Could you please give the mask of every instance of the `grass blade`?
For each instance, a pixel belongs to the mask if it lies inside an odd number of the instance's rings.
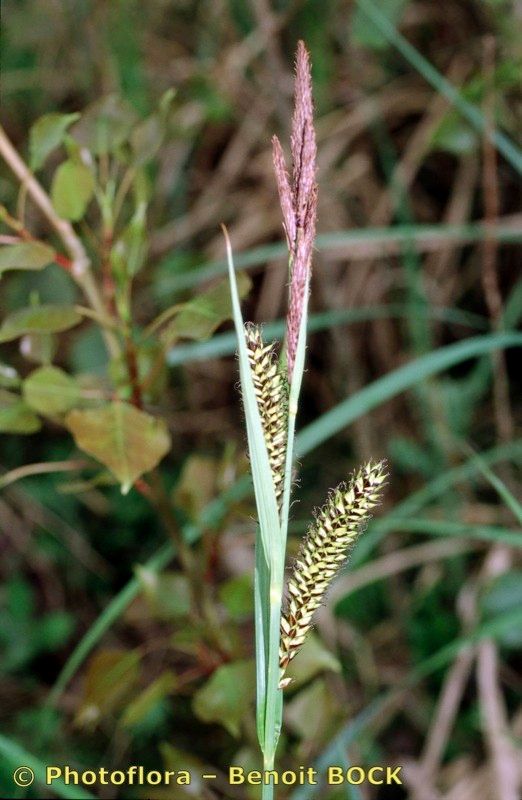
[[[414,246],[418,252],[429,251],[444,247],[452,243],[470,244],[483,241],[485,237],[494,235],[499,243],[516,243],[522,241],[522,232],[519,225],[503,223],[499,224],[491,231],[481,222],[474,222],[463,225],[439,224],[396,225],[395,226],[341,231],[317,235],[315,248],[319,253],[342,248],[350,251],[350,259],[362,259],[396,255]],[[159,296],[169,295],[195,287],[206,281],[226,274],[228,269],[228,261],[220,259],[203,265],[190,271],[173,275],[171,280],[163,286]],[[277,258],[284,258],[287,254],[287,247],[285,243],[267,245],[238,254],[234,258],[236,270],[262,265]],[[168,264],[167,258],[160,266]]]
[[[346,427],[356,419],[396,395],[416,385],[423,380],[458,363],[484,354],[493,350],[511,347],[522,346],[522,333],[498,333],[471,338],[439,349],[420,357],[375,381],[321,416],[318,420],[312,423],[303,431],[298,439],[297,448],[298,455],[302,455],[320,444]]]
[[[409,305],[397,303],[387,305],[335,310],[310,315],[308,319],[308,333],[317,332],[341,325],[379,319],[406,318],[412,314]],[[231,331],[216,335],[206,341],[178,344],[168,353],[167,360],[170,366],[177,366],[195,361],[207,360],[233,354],[238,346],[235,333]],[[428,307],[423,315],[433,319],[452,324],[457,324],[479,330],[488,330],[489,322],[486,317],[452,308],[440,308]],[[285,331],[285,320],[278,320],[262,326],[265,339],[282,339]]]
[[[256,698],[262,698],[266,697],[267,667],[269,655],[268,648],[268,643],[269,618],[267,613],[268,609],[264,600],[269,594],[269,575],[268,568],[262,548],[256,541],[255,553],[254,599],[256,663],[256,689]],[[265,705],[258,702],[256,708],[256,724],[258,739],[261,744],[265,739]]]
[[[30,753],[17,743],[5,736],[0,735],[0,754],[12,765],[13,769],[22,766],[30,768],[34,772],[35,778],[35,782],[47,791],[49,791],[49,787],[46,783],[46,765],[35,756]],[[53,782],[51,790],[54,794],[61,798],[68,800],[95,800],[94,796],[81,787],[72,785],[67,785],[61,779]]]
[[[478,453],[473,455],[472,459],[476,464],[478,469],[493,487],[499,496],[511,511],[519,523],[522,524],[522,506],[506,485],[489,467],[484,461]]]
[[[476,461],[472,458],[465,463],[444,472],[417,491],[412,493],[390,511],[387,516],[375,521],[356,546],[351,561],[353,567],[365,561],[369,554],[387,533],[389,524],[397,517],[405,517],[416,513],[460,482],[468,480],[476,475],[479,471]],[[483,459],[485,463],[491,464],[510,459],[522,459],[522,440],[496,447],[484,454]]]
[[[279,635],[284,569],[284,548],[273,478],[251,371],[246,342],[230,242],[224,228],[226,243],[234,322],[238,341],[240,377],[245,413],[251,468],[258,514],[260,546],[256,538],[256,580],[255,601],[257,605],[255,613],[256,624],[260,626],[256,636],[256,686],[261,693],[257,697],[257,731],[263,734],[260,744],[267,764],[272,764],[280,728],[279,714],[281,707],[278,688],[279,660]]]
[[[518,148],[505,134],[498,130],[490,131],[482,113],[479,108],[468,102],[452,84],[412,45],[399,33],[394,25],[382,12],[372,0],[357,0],[358,6],[369,18],[383,35],[424,78],[435,90],[446,97],[458,110],[461,114],[480,134],[488,136],[497,149],[518,173],[522,175],[522,154]]]
[[[434,536],[444,536],[475,539],[506,544],[522,548],[522,531],[493,525],[477,525],[458,522],[425,518],[394,518],[382,521],[382,529],[387,533],[392,531],[409,532]]]
[[[54,705],[69,682],[105,633],[139,594],[143,585],[137,578],[132,578],[118,594],[114,597],[77,645],[69,657],[46,700],[46,705],[50,706]],[[148,571],[160,572],[168,565],[175,553],[174,546],[170,543],[163,547],[143,565]]]
[[[252,475],[254,486],[261,538],[267,563],[271,567],[281,553],[281,542],[279,516],[271,469],[252,377],[245,338],[243,322],[230,242],[226,233],[226,241],[234,323],[237,337],[241,387],[245,414]]]
[[[406,679],[390,690],[380,695],[367,706],[337,734],[314,764],[319,776],[324,776],[329,765],[336,763],[335,757],[339,749],[347,750],[360,735],[366,726],[378,718],[397,694],[413,686],[429,675],[447,665],[462,651],[485,639],[494,639],[509,629],[520,627],[522,623],[522,609],[516,609],[504,613],[478,626],[470,634],[457,638],[423,661],[409,673]],[[292,793],[290,800],[311,800],[317,796],[320,786],[304,786]]]
[[[450,345],[390,373],[341,403],[317,421],[301,431],[296,438],[296,449],[299,456],[304,456],[337,432],[341,428],[350,424],[353,420],[428,376],[469,358],[478,356],[495,348],[522,345],[522,334],[495,334],[467,340],[456,345]],[[83,663],[93,648],[139,592],[140,586],[136,579],[132,579],[111,602],[78,644],[68,659],[47,699],[48,704],[54,704],[70,680]],[[218,498],[213,501],[204,509],[198,524],[187,525],[183,532],[187,542],[197,541],[207,527],[218,527],[232,503],[238,502],[251,493],[251,482],[248,476],[244,476]],[[468,479],[478,470],[472,462],[446,472],[397,506],[394,512],[404,514],[413,513],[449,488],[455,481]],[[360,541],[354,551],[351,564],[359,564],[385,534],[376,522]],[[491,450],[487,463],[520,455],[522,451],[522,442],[517,442]],[[174,548],[168,544],[146,563],[148,569],[160,570],[166,566],[174,554]],[[372,392],[372,388],[381,381],[386,381],[386,391],[382,398]],[[327,415],[337,424],[318,425]],[[425,368],[419,370],[418,363],[422,359]],[[343,408],[342,415],[334,413]],[[437,359],[430,359],[430,355],[437,355]]]

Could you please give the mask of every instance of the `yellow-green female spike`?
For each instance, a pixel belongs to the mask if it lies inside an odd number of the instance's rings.
[[[288,385],[285,377],[280,370],[275,343],[264,345],[260,328],[248,323],[245,327],[245,334],[249,359],[258,406],[270,463],[277,503],[281,507],[284,484],[284,471],[286,455],[288,409]]]
[[[372,509],[380,503],[382,490],[386,479],[385,462],[369,463],[353,474],[348,484],[341,484],[330,494],[324,506],[318,511],[298,554],[287,588],[287,606],[281,620],[280,663],[280,688],[286,687],[291,680],[284,677],[287,666],[300,649],[311,626],[314,613],[321,604],[332,581],[346,561],[348,553],[370,517]]]

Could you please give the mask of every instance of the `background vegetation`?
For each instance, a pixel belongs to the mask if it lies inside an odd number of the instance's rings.
[[[12,766],[66,763],[79,769],[165,766],[218,772],[216,783],[166,789],[96,788],[99,797],[257,797],[257,790],[229,789],[223,777],[230,763],[259,767],[253,719],[252,621],[253,511],[228,305],[221,221],[229,227],[245,294],[245,316],[282,335],[287,273],[270,147],[273,131],[287,141],[291,115],[292,59],[298,37],[305,40],[312,54],[319,154],[319,234],[313,275],[309,345],[298,444],[302,467],[289,548],[293,553],[307,522],[299,510],[321,502],[328,488],[365,459],[388,457],[391,475],[384,510],[366,533],[318,619],[315,636],[295,662],[279,756],[281,766],[379,763],[403,766],[404,787],[280,790],[280,798],[517,799],[520,776],[522,601],[520,477],[520,360],[522,291],[516,268],[522,232],[520,209],[520,77],[516,4],[499,0],[445,2],[309,0],[115,1],[4,0],[2,7],[2,109],[4,130],[52,198],[57,216],[70,219],[89,256],[101,306],[89,313],[85,281],[74,280],[63,242],[5,163],[1,167],[1,408],[1,681],[0,792],[4,797],[42,797],[42,786],[24,791],[12,785]],[[123,399],[126,419],[104,421],[125,436],[124,461],[85,425]],[[81,796],[56,786],[48,795]]]

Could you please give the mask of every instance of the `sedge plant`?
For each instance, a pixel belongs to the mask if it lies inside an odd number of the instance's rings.
[[[270,800],[274,795],[273,773],[276,749],[282,725],[283,691],[291,681],[286,672],[289,664],[299,651],[312,625],[314,614],[323,601],[330,584],[347,559],[347,555],[379,501],[386,476],[384,462],[370,462],[355,471],[348,481],[331,490],[324,505],[317,511],[301,546],[285,589],[284,581],[286,546],[294,464],[295,425],[305,360],[309,292],[317,210],[316,157],[317,150],[313,119],[312,87],[309,55],[302,41],[297,47],[294,104],[291,138],[292,174],[290,180],[282,147],[277,137],[273,136],[273,160],[289,256],[289,294],[285,341],[279,354],[277,343],[265,343],[260,326],[243,323],[230,241],[225,230],[233,313],[238,343],[240,382],[245,414],[250,461],[259,522],[255,548],[255,631],[256,639],[257,729],[265,773],[262,788],[262,800]]]

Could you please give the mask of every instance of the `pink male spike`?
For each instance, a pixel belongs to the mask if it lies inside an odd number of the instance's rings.
[[[277,136],[273,137],[273,160],[290,257],[290,272],[289,305],[287,317],[287,356],[288,376],[291,383],[304,304],[309,286],[317,209],[316,160],[317,151],[314,126],[310,58],[303,42],[299,40],[296,57],[296,72],[294,96],[294,110],[291,135],[291,149],[293,165],[291,187],[289,180],[283,151]]]

